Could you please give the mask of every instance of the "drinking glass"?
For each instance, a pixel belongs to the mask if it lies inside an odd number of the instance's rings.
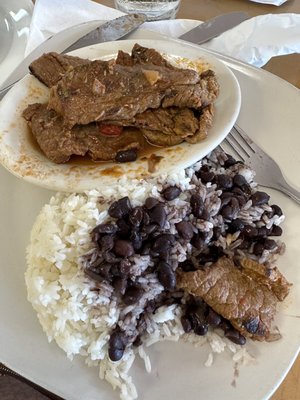
[[[115,0],[115,7],[121,11],[128,13],[142,13],[146,15],[148,21],[150,21],[175,18],[180,4],[180,0]]]

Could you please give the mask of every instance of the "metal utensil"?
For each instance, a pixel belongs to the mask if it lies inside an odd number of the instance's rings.
[[[228,135],[223,143],[228,145],[231,154],[234,153],[234,156],[243,161],[253,169],[256,173],[256,181],[262,186],[275,189],[285,194],[295,201],[300,205],[300,192],[295,189],[288,184],[283,176],[281,171],[277,163],[256,144],[248,136],[239,126],[235,125],[234,127]],[[223,149],[223,144],[221,146]]]
[[[104,23],[99,26],[99,21],[94,21],[78,25],[59,32],[48,39],[31,52],[17,67],[7,79],[2,86],[4,87],[0,92],[0,101],[13,85],[28,73],[28,68],[31,62],[47,52],[54,51],[62,53],[66,53],[82,47],[108,41],[113,41],[123,37],[137,28],[147,19],[143,14],[129,14]]]
[[[204,22],[196,27],[187,32],[179,37],[179,39],[194,43],[199,44],[203,43],[211,39],[232,28],[249,18],[248,14],[244,12],[233,12],[220,15],[214,18]]]
[[[63,400],[62,398],[50,392],[42,387],[27,379],[21,375],[12,370],[5,365],[0,362],[0,377],[3,376],[9,376],[18,380],[19,381],[24,383],[36,390],[36,391],[49,398],[53,400]]]

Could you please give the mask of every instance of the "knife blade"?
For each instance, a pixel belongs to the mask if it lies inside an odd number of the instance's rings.
[[[192,43],[199,44],[203,43],[238,25],[239,24],[249,18],[248,14],[244,12],[234,12],[230,13],[223,14],[204,22],[179,37],[179,39],[187,41]]]
[[[0,101],[11,87],[28,73],[28,68],[31,62],[39,57],[43,54],[51,51],[55,51],[59,53],[66,53],[82,47],[104,42],[109,41],[113,41],[121,38],[128,34],[137,28],[146,20],[146,16],[142,14],[129,14],[117,18],[104,23],[99,26],[100,21],[94,21],[78,25],[74,27],[68,28],[52,36],[32,51],[15,69],[2,85],[3,89],[0,90]]]

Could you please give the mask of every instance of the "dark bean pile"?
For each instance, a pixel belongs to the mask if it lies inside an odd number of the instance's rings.
[[[208,158],[204,159],[201,168],[196,171],[191,179],[196,188],[184,191],[178,186],[168,186],[163,188],[159,197],[148,197],[142,206],[133,207],[129,198],[125,197],[113,202],[108,209],[110,220],[95,227],[90,235],[95,247],[94,253],[87,255],[84,263],[85,273],[92,279],[99,282],[104,281],[111,285],[121,307],[137,304],[142,300],[145,294],[144,288],[138,284],[136,271],[132,268],[135,256],[150,256],[151,263],[141,275],[154,273],[163,288],[160,294],[144,303],[144,308],[137,319],[135,329],[128,332],[117,326],[111,334],[109,344],[109,356],[112,361],[120,360],[127,345],[132,344],[137,346],[141,344],[141,337],[148,331],[144,315],[154,313],[157,308],[163,305],[180,304],[182,308],[182,326],[186,333],[193,332],[198,335],[205,335],[210,327],[222,329],[226,337],[237,344],[243,345],[246,340],[230,323],[217,314],[200,299],[176,290],[176,269],[180,268],[184,271],[191,271],[208,266],[225,254],[229,255],[231,250],[223,246],[224,241],[228,234],[239,233],[234,250],[234,256],[238,256],[239,252],[254,257],[262,255],[265,250],[273,252],[278,249],[278,243],[269,237],[282,235],[282,229],[276,225],[267,226],[271,218],[282,215],[281,209],[276,205],[268,205],[270,197],[267,193],[254,189],[241,172],[242,164],[223,153],[220,170],[216,162]],[[175,206],[177,198],[184,199],[187,211],[184,218],[175,224],[175,233],[168,228],[168,217],[171,208]],[[203,197],[202,189],[214,186],[219,200],[217,213],[213,213],[208,206],[208,200]],[[173,250],[179,242],[184,247],[190,246],[185,262],[174,262]],[[249,202],[259,208],[266,206],[259,218],[250,220],[243,210]],[[202,228],[208,220],[214,225],[212,229]]]

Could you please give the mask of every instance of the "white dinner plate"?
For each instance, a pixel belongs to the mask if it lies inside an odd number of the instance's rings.
[[[24,57],[25,49],[29,33],[29,29],[33,8],[33,4],[31,0],[1,0],[0,5],[0,87],[12,71],[12,70]]]
[[[204,366],[209,350],[208,346],[197,348],[185,343],[159,343],[148,349],[152,364],[152,374],[146,374],[142,363],[138,359],[132,370],[134,380],[137,385],[140,400],[166,399],[213,400],[264,400],[268,399],[283,379],[298,353],[300,341],[299,311],[300,307],[300,271],[299,267],[300,251],[299,241],[300,233],[300,208],[290,199],[279,193],[269,190],[271,201],[281,206],[286,216],[283,239],[287,246],[286,252],[279,260],[278,267],[294,285],[289,296],[280,308],[276,322],[282,334],[281,341],[271,343],[247,342],[247,349],[256,358],[253,364],[239,367],[238,375],[229,353],[217,354],[213,366],[209,368]],[[35,218],[43,205],[48,202],[52,192],[26,183],[1,168],[0,173],[1,186],[0,197],[1,222],[0,229],[1,278],[0,283],[0,316],[1,322],[0,337],[1,361],[29,379],[68,400],[118,400],[118,393],[112,391],[110,385],[98,379],[98,368],[87,368],[80,356],[70,362],[62,351],[53,343],[49,344],[38,322],[34,311],[26,300],[26,291],[24,279],[25,266],[25,248],[29,241],[29,233]],[[300,148],[300,138],[298,131],[300,124],[300,101],[299,90],[273,75],[230,59],[222,57],[238,79],[242,92],[242,105],[238,124],[276,159],[291,182],[299,188]],[[141,30],[134,38],[144,37]]]
[[[206,139],[196,144],[189,144],[185,142],[179,145],[167,148],[158,147],[145,156],[138,158],[136,162],[119,164],[113,163],[98,163],[76,164],[71,161],[65,164],[56,164],[48,160],[37,147],[33,146],[26,122],[22,117],[22,112],[28,104],[39,102],[46,103],[50,91],[33,76],[28,75],[13,87],[0,104],[0,162],[12,173],[30,182],[49,189],[73,192],[79,192],[89,189],[105,187],[109,185],[117,184],[120,177],[124,175],[131,178],[146,177],[170,172],[179,168],[185,168],[204,156],[222,141],[233,125],[239,113],[241,100],[239,85],[233,73],[221,62],[212,55],[206,54],[204,58],[202,51],[197,46],[189,47],[179,43],[157,40],[139,40],[140,45],[154,48],[168,55],[173,60],[179,57],[202,61],[215,71],[220,85],[220,93],[215,103],[215,114],[212,126]],[[94,59],[100,58],[107,59],[115,57],[119,49],[130,52],[135,42],[130,40],[105,43],[78,50],[73,53],[80,57]],[[161,158],[154,173],[149,171],[149,161],[154,155]]]

